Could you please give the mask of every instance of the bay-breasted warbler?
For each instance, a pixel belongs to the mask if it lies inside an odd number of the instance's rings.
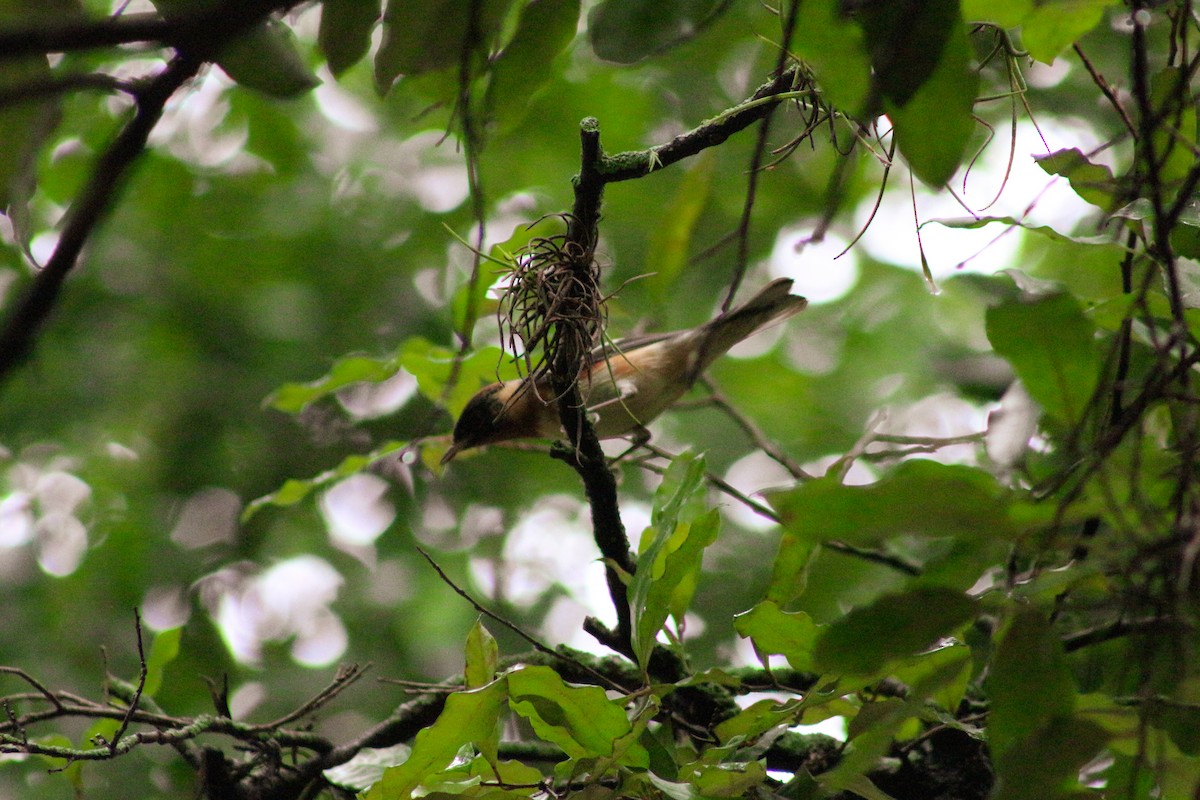
[[[633,433],[645,436],[644,426],[678,400],[712,362],[758,330],[801,311],[808,304],[805,298],[790,294],[792,280],[775,279],[744,304],[693,329],[628,338],[596,349],[578,385],[599,439],[614,438]],[[560,414],[547,378],[534,383],[525,378],[485,386],[467,403],[454,428],[452,445],[441,461],[444,465],[465,449],[520,438],[551,438],[561,435]]]

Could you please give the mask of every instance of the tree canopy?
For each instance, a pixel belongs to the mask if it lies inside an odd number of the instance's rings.
[[[0,740],[0,797],[437,798],[1001,798],[1193,798],[1200,789],[1200,669],[1197,665],[1200,521],[1200,158],[1196,96],[1200,27],[1192,0],[836,0],[643,2],[639,0],[0,0]],[[625,335],[693,328],[719,316],[781,277],[809,306],[721,357],[642,442],[597,441],[579,366]],[[562,415],[562,439],[501,442],[441,463],[455,418],[485,383],[533,375],[546,381]]]

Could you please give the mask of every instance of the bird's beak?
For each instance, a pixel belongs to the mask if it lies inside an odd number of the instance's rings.
[[[459,452],[463,449],[459,444],[455,443],[449,448],[440,460],[440,464],[444,466],[454,459]]]

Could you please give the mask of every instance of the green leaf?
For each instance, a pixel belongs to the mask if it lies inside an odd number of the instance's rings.
[[[1192,199],[1187,201],[1182,209],[1176,225],[1170,230],[1170,243],[1178,254],[1194,260],[1200,259],[1200,201]],[[1195,303],[1191,303],[1192,307],[1197,307]]]
[[[35,166],[39,149],[47,142],[61,121],[63,104],[60,95],[41,95],[34,101],[6,103],[0,107],[0,192],[0,213],[10,218],[18,244],[27,251],[31,233],[27,204],[34,191]],[[39,24],[56,25],[82,16],[82,5],[75,0],[0,0],[0,28],[23,27]],[[45,56],[0,59],[0,92],[50,79],[52,72]]]
[[[895,800],[889,795],[880,789],[865,775],[860,773],[844,774],[836,769],[815,776],[816,781],[825,789],[852,793],[866,800]]]
[[[995,757],[1003,757],[1006,751],[1056,718],[1068,716],[1074,709],[1075,689],[1060,641],[1040,609],[1029,607],[1019,610],[1003,634],[993,658],[986,687],[991,704],[988,730],[991,750]]]
[[[1022,22],[1032,9],[1034,0],[962,0],[962,17],[968,22],[988,22],[1004,28],[1015,28]]]
[[[308,479],[289,479],[276,491],[255,499],[248,503],[241,516],[241,521],[245,523],[266,506],[286,507],[298,503],[315,490],[359,472],[381,459],[410,445],[408,441],[390,441],[368,454],[347,456],[338,466]]]
[[[268,20],[239,37],[222,50],[217,59],[217,64],[238,84],[276,98],[291,98],[307,92],[320,83],[298,51],[295,37],[290,28],[276,21]]]
[[[45,99],[38,102],[11,103],[0,106],[0,142],[5,143],[0,149],[0,212],[12,219],[22,247],[27,247],[30,233],[28,223],[16,224],[28,215],[26,206],[33,192],[35,167],[38,150],[52,135],[61,118],[61,102],[57,99]],[[44,58],[0,60],[0,91],[48,78],[51,72]],[[6,14],[0,14],[0,21],[5,20]]]
[[[531,0],[522,11],[516,33],[491,64],[491,81],[488,87],[487,106],[499,133],[513,130],[524,118],[531,100],[541,86],[548,82],[553,73],[550,64],[575,38],[579,20],[580,0]]]
[[[867,606],[855,609],[831,624],[817,642],[814,651],[815,663],[825,671],[860,676],[882,674],[896,660],[910,656],[932,645],[938,638],[951,634],[975,615],[976,603],[960,592],[937,587],[919,587],[902,593],[886,595]]]
[[[978,229],[991,224],[1019,227],[1024,230],[1055,242],[1068,242],[1088,246],[1112,248],[1114,244],[1111,235],[1080,236],[1067,234],[1045,225],[1035,225],[1011,216],[984,216],[982,217],[942,218],[928,220],[921,225],[937,224],[954,229]],[[1119,216],[1122,212],[1115,212],[1113,216]]]
[[[864,115],[871,88],[871,65],[862,28],[842,15],[839,0],[805,0],[800,5],[792,49],[810,67],[818,84],[833,106],[852,116]]]
[[[159,632],[153,639],[150,650],[146,660],[146,678],[143,690],[144,695],[151,697],[155,695],[162,684],[164,670],[179,655],[182,628],[175,628]]]
[[[690,777],[689,781],[702,798],[727,798],[751,796],[756,794],[756,789],[764,784],[767,778],[765,765],[757,761],[744,763],[727,763],[715,765],[701,765]]]
[[[706,490],[704,458],[686,452],[672,462],[656,495],[651,526],[643,534],[636,572],[628,589],[635,631],[634,649],[640,665],[646,666],[658,634],[669,615],[681,620],[693,594],[704,550],[717,538],[720,522],[719,511],[703,509]]]
[[[986,321],[987,335],[996,352],[1010,363],[1030,394],[1049,416],[1068,424],[1079,421],[1089,403],[1099,379],[1100,357],[1095,337],[1095,326],[1086,316],[1076,298],[1064,293],[1028,299],[1011,299],[988,310]]]
[[[742,741],[755,738],[780,725],[793,722],[797,714],[795,706],[789,707],[773,700],[760,700],[743,709],[739,713],[717,725],[714,732],[722,744],[728,744],[733,739],[737,738]]]
[[[496,380],[515,376],[515,368],[510,364],[502,364],[505,354],[497,347],[480,348],[462,360],[456,376],[456,382],[448,395],[444,396],[448,381],[455,374],[454,365],[457,356],[454,350],[434,344],[421,337],[412,337],[404,342],[399,353],[399,364],[417,379],[419,392],[433,402],[444,402],[451,415],[457,417],[471,397],[483,386]]]
[[[468,634],[465,652],[465,667],[464,674],[466,686],[470,689],[482,687],[494,679],[499,660],[498,643],[478,618]]]
[[[322,774],[331,783],[346,789],[362,792],[367,790],[379,781],[387,769],[401,764],[411,756],[411,748],[407,744],[402,743],[386,748],[361,748],[350,761],[333,768],[325,770]]]
[[[465,745],[474,745],[494,759],[500,715],[507,692],[506,679],[501,679],[479,689],[449,694],[442,712],[433,724],[417,733],[409,757],[401,764],[387,770],[380,781],[366,794],[367,800],[389,800],[393,798],[410,797],[426,777],[445,768]]]
[[[1053,2],[1037,3],[1031,13],[1022,21],[1022,44],[1034,59],[1050,65],[1064,49],[1076,42],[1101,22],[1108,7],[1120,5],[1119,0],[1057,0]]]
[[[814,669],[813,649],[819,635],[820,629],[805,612],[784,612],[773,602],[769,600],[760,603],[750,610],[734,617],[734,628],[742,638],[750,638],[760,656],[770,655],[783,655],[794,670],[807,671]]]
[[[339,76],[365,56],[370,46],[372,30],[381,17],[382,0],[323,0],[318,38],[318,45],[326,60],[333,76]]]
[[[961,162],[968,142],[975,129],[973,107],[978,88],[979,77],[971,62],[971,51],[965,28],[957,14],[957,3],[949,3],[954,6],[952,19],[943,22],[939,15],[939,24],[948,25],[949,36],[935,70],[908,99],[902,101],[892,94],[885,94],[884,109],[893,122],[896,144],[917,177],[930,186],[939,187],[951,179]],[[908,69],[902,61],[893,70],[904,74]],[[912,80],[906,79],[905,88],[906,93]]]
[[[1047,155],[1035,156],[1034,161],[1048,174],[1066,177],[1072,188],[1082,199],[1107,211],[1112,209],[1116,200],[1122,196],[1123,189],[1115,179],[1108,167],[1090,162],[1078,148],[1069,148],[1059,150]]]
[[[395,357],[387,358],[375,358],[359,355],[352,355],[338,359],[327,374],[316,380],[308,383],[290,383],[282,385],[266,398],[265,405],[290,414],[299,414],[314,402],[355,383],[364,382],[379,383],[392,377],[399,371],[399,365]]]
[[[778,553],[773,563],[771,580],[766,599],[780,605],[786,604],[803,593],[807,582],[807,569],[816,551],[813,541],[796,535],[785,528],[781,535]]]
[[[956,712],[972,676],[973,656],[972,648],[959,644],[952,644],[910,659],[897,666],[894,673],[895,678],[910,688],[908,702],[923,703],[931,699],[952,715]]]
[[[1193,758],[1200,755],[1200,728],[1197,724],[1197,711],[1196,704],[1181,703],[1177,704],[1154,698],[1146,704],[1147,715],[1154,727],[1167,732],[1171,740],[1182,753]]]
[[[654,273],[648,280],[652,290],[660,300],[666,299],[677,284],[678,278],[686,263],[694,229],[707,202],[716,161],[714,150],[707,150],[696,159],[694,164],[685,174],[672,199],[665,204],[661,222],[653,228],[645,262]]]
[[[592,686],[568,686],[552,669],[542,666],[527,666],[507,674],[510,705],[515,712],[528,720],[539,737],[558,746],[571,758],[605,757],[614,755],[614,743],[631,731],[630,722],[620,704],[608,699],[603,689]],[[648,763],[648,755],[643,747],[635,743],[625,753],[626,762],[632,765]]]
[[[375,59],[375,83],[379,93],[386,93],[398,76],[416,75],[456,65],[462,61],[467,36],[472,32],[472,13],[478,14],[474,29],[478,34],[477,41],[469,43],[472,50],[479,51],[487,48],[508,6],[508,0],[429,0],[420,4],[409,0],[389,0],[383,16],[383,32],[380,47]]]
[[[921,459],[913,459],[904,462],[874,484],[863,486],[844,486],[833,475],[803,483],[794,489],[768,495],[786,530],[802,541],[812,543],[834,540],[869,545],[900,535],[990,537],[1009,538],[1019,530],[1009,515],[1010,497],[989,473],[972,467],[952,465]]]
[[[589,11],[588,33],[594,52],[602,59],[624,64],[629,64],[679,45],[693,38],[715,15],[723,12],[728,4],[713,0],[660,0],[656,2],[641,0],[603,0]]]
[[[1080,788],[1078,778],[1080,770],[1097,756],[1109,739],[1108,733],[1095,722],[1074,716],[1053,719],[1029,734],[994,760],[996,764],[996,784],[992,794],[992,800],[1054,800],[1079,797]]]
[[[864,6],[859,17],[865,35],[878,87],[883,98],[899,108],[905,106],[934,75],[946,60],[948,45],[962,27],[957,0],[895,0],[887,3],[875,3]]]

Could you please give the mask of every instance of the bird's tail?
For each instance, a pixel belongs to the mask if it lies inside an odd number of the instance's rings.
[[[807,304],[806,298],[790,294],[793,283],[792,279],[782,278],[770,283],[744,304],[718,317],[701,328],[704,339],[696,362],[693,366],[693,375],[697,375],[736,344],[759,330],[789,317],[803,310]]]

